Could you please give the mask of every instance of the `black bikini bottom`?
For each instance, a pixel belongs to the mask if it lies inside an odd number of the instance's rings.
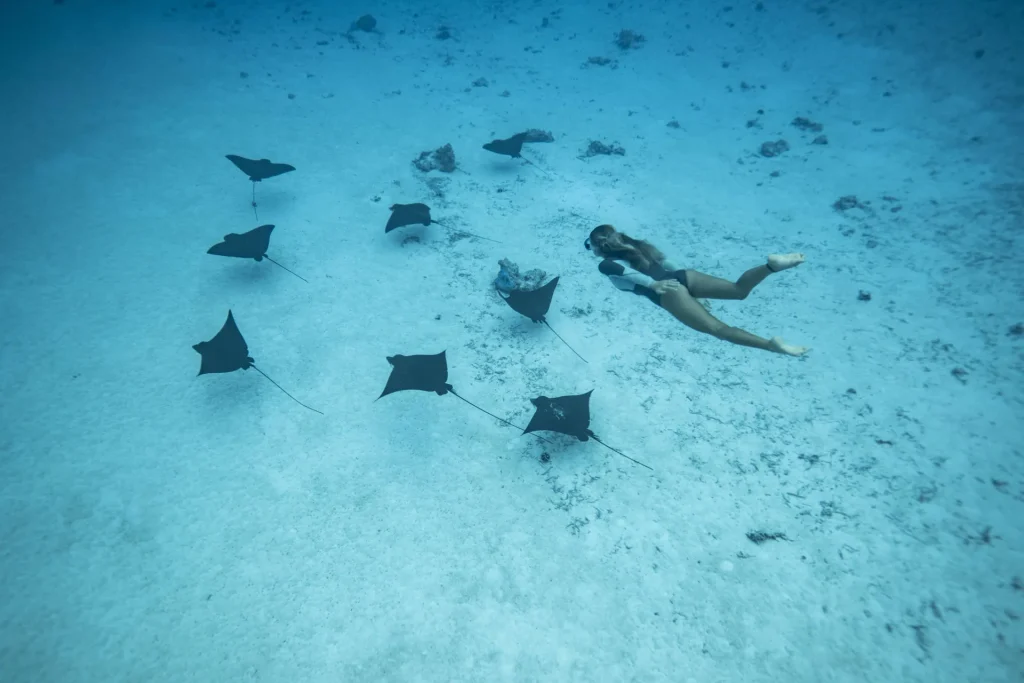
[[[644,296],[660,307],[661,304],[661,296],[652,289],[638,284],[634,290],[634,293]],[[682,286],[688,289],[688,283],[685,270],[677,270],[665,274],[662,280],[676,279]]]

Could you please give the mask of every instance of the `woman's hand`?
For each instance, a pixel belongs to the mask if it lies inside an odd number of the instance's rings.
[[[650,285],[650,289],[660,295],[662,295],[670,291],[678,290],[682,285],[675,279],[664,280],[656,281]]]

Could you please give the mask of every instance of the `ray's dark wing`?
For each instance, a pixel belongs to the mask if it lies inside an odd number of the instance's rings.
[[[507,140],[494,140],[493,142],[487,143],[483,146],[484,149],[493,153],[514,157],[516,154],[514,147],[510,146]]]
[[[233,316],[233,312],[229,310],[227,318],[221,330],[209,341],[218,348],[226,350],[240,355],[246,357],[248,356],[248,347],[239,329]]]
[[[574,436],[585,442],[592,434],[589,429],[590,421],[590,401],[592,390],[579,395],[565,396],[558,399],[559,405],[574,425]]]
[[[251,258],[261,262],[269,247],[270,236],[275,226],[271,225],[263,225],[241,234],[233,233],[224,236],[224,240],[210,248],[207,253],[209,254],[241,258]]]
[[[408,212],[408,216],[410,220],[414,219],[419,221],[424,225],[429,225],[432,221],[430,214],[430,210],[429,206],[423,203],[415,203],[411,204],[405,205]]]
[[[409,356],[399,355],[387,357],[388,362],[392,365],[392,371],[385,388],[379,398],[398,391],[413,390],[432,392],[442,395],[452,390],[451,385],[447,384],[448,372],[446,357],[446,352],[442,350],[439,354],[427,355],[413,355]]]
[[[581,395],[557,397],[553,399],[543,396],[531,400],[537,409],[523,434],[535,431],[552,431],[575,437],[582,441],[587,441],[590,435],[589,428],[589,399],[592,391]]]
[[[389,233],[391,231],[409,224],[406,220],[406,216],[408,212],[403,210],[405,205],[395,204],[390,207],[391,214],[385,228],[385,233]]]
[[[497,139],[483,145],[484,149],[491,152],[516,158],[521,156],[521,152],[522,146],[527,137],[526,133],[521,133],[506,139]]]
[[[540,396],[530,400],[536,409],[535,412],[527,426],[524,430],[523,434],[539,431],[553,431],[566,433],[561,431],[559,422],[555,419],[550,410],[551,399],[545,396]]]
[[[511,156],[515,157],[519,157],[521,154],[522,147],[527,137],[527,133],[519,133],[507,139],[508,147],[511,151]]]
[[[234,320],[232,313],[229,309],[228,318],[218,333],[210,340],[192,346],[202,357],[199,375],[214,373],[223,373],[230,372],[240,369],[247,369],[252,366],[253,360],[249,355],[247,344],[241,334]]]
[[[266,224],[253,229],[241,236],[245,239],[253,258],[258,261],[262,260],[269,248],[270,238],[275,226],[272,224]]]
[[[260,180],[278,176],[289,172],[296,171],[295,167],[288,164],[271,162],[266,159],[259,159],[261,175]]]
[[[385,234],[397,228],[417,224],[427,226],[431,224],[430,210],[427,205],[420,203],[412,204],[395,204],[390,207],[392,214],[386,225]]]
[[[258,163],[254,160],[236,155],[229,154],[225,157],[254,182],[259,180],[259,172]]]
[[[244,250],[244,242],[238,238],[242,237],[234,232],[224,236],[222,241],[210,247],[207,252],[209,254],[230,257],[248,257]]]
[[[251,181],[258,182],[264,179],[277,176],[295,170],[293,166],[281,163],[274,163],[267,159],[254,160],[239,156],[230,154],[225,156],[239,169],[248,176]]]
[[[545,317],[550,307],[554,291],[560,278],[556,277],[550,282],[535,290],[512,290],[507,297],[503,297],[512,309],[537,323],[545,322]]]

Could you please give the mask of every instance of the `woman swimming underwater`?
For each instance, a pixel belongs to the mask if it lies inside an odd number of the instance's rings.
[[[715,318],[698,302],[696,298],[739,300],[745,299],[752,289],[770,275],[797,266],[805,260],[803,254],[768,255],[766,264],[748,270],[735,283],[693,270],[676,269],[667,263],[662,253],[648,242],[632,238],[607,224],[594,228],[584,246],[602,259],[599,269],[620,289],[645,296],[666,310],[688,327],[731,343],[793,356],[803,356],[809,348],[786,344],[778,337],[767,339],[752,334],[742,329],[730,326]],[[627,268],[618,261],[625,261],[631,268]]]

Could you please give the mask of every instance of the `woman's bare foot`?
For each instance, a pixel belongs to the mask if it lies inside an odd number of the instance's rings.
[[[779,272],[797,266],[804,262],[805,258],[804,254],[800,253],[791,253],[789,254],[772,254],[768,256],[767,261],[770,271]]]
[[[773,337],[769,342],[769,350],[786,355],[797,357],[803,356],[810,351],[810,347],[804,347],[787,344],[778,337]]]

